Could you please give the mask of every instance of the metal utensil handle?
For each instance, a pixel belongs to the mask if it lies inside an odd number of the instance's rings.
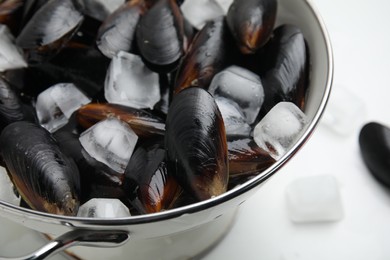
[[[58,253],[70,247],[78,245],[96,247],[117,247],[122,245],[128,241],[129,237],[128,232],[123,231],[101,230],[88,230],[78,229],[66,233],[59,237],[51,241],[43,247],[28,255],[23,257],[13,258],[8,258],[0,257],[0,260],[25,260],[44,259],[48,257]]]

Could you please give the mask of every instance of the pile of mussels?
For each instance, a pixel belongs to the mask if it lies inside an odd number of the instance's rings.
[[[183,17],[180,7],[183,1],[169,0],[129,0],[106,17],[99,14],[98,4],[88,0],[0,0],[0,23],[5,24],[16,39],[15,44],[22,52],[25,63],[18,68],[10,68],[0,73],[0,132],[1,162],[26,207],[55,214],[76,215],[81,204],[92,198],[118,198],[135,214],[151,213],[178,207],[217,196],[267,169],[275,160],[268,152],[256,145],[251,135],[227,135],[222,117],[214,98],[208,91],[214,75],[233,65],[244,68],[261,77],[265,99],[255,120],[250,123],[251,129],[280,101],[291,101],[303,110],[309,75],[309,60],[307,47],[301,31],[293,25],[283,25],[275,29],[277,0],[234,0],[226,15],[209,21],[198,31]],[[104,91],[105,77],[111,61],[121,51],[138,55],[150,70],[158,73],[162,99],[151,109],[141,109],[107,102]],[[138,136],[138,142],[124,172],[117,172],[94,158],[88,157],[79,140],[81,133],[98,122],[111,117],[115,117],[128,124]],[[38,121],[35,109],[38,94],[58,83],[72,83],[91,99],[91,103],[79,108],[70,118],[66,125],[53,132],[46,131]]]

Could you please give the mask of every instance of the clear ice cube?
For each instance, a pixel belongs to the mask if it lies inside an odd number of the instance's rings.
[[[77,217],[100,218],[120,218],[127,217],[131,216],[129,210],[119,199],[94,198],[81,205],[78,212]]]
[[[0,72],[7,70],[27,67],[27,64],[23,56],[23,52],[20,48],[16,46],[14,37],[11,33],[7,26],[0,24]]]
[[[5,168],[1,167],[0,168],[0,200],[14,205],[19,206],[21,200],[20,196],[17,196],[14,190],[14,186],[11,181],[7,173]]]
[[[49,88],[39,94],[37,98],[36,107],[37,116],[39,121],[42,126],[46,128],[50,132],[54,132],[66,124],[73,113],[82,106],[89,103],[90,99],[77,88],[74,84],[70,83],[60,83]]]
[[[197,29],[200,30],[208,21],[213,20],[218,17],[224,15],[224,12],[221,6],[217,4],[215,0],[186,0],[181,6],[181,10],[184,16],[189,22],[193,26]]]
[[[109,103],[121,104],[127,106],[140,109],[147,108],[153,109],[154,105],[160,100],[161,96],[160,97],[159,77],[157,73],[153,72],[147,68],[139,56],[121,51],[112,59],[106,78],[105,85],[105,97]]]
[[[293,181],[287,186],[285,190],[288,214],[292,221],[301,223],[306,222],[315,222],[338,221],[343,217],[343,210],[339,188],[336,179],[331,175],[316,175],[318,176],[302,177]]]
[[[114,117],[107,118],[109,119],[101,121],[88,129],[81,134],[79,139],[81,144],[88,154],[96,160],[105,164],[118,173],[123,173],[129,161],[139,137],[133,131],[128,124]]]
[[[214,76],[209,88],[209,92],[215,96],[221,96],[232,100],[238,104],[243,112],[248,123],[252,124],[255,120],[259,112],[264,100],[264,90],[259,76],[246,69],[236,66],[231,66]]]
[[[346,136],[354,132],[359,130],[361,125],[364,123],[365,119],[366,111],[366,107],[363,101],[355,94],[351,91],[344,87],[340,86],[335,86],[332,91],[328,104],[321,121],[323,124],[336,133],[342,136]],[[346,100],[348,100],[348,104],[346,106]]]
[[[272,108],[256,126],[254,130],[254,139],[258,146],[269,152],[272,157],[276,160],[280,159],[295,142],[300,136],[308,122],[306,116],[294,103],[288,102],[280,102]]]
[[[212,0],[214,1],[221,7],[224,12],[225,16],[226,15],[230,7],[234,0]]]
[[[218,107],[222,115],[224,122],[226,133],[226,135],[244,135],[249,136],[251,131],[251,127],[246,123],[245,118],[242,112],[236,103],[228,99],[221,97],[216,97],[215,100]]]

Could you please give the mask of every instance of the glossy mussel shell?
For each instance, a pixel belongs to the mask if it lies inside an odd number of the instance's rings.
[[[277,0],[235,0],[230,7],[226,19],[229,27],[242,53],[247,54],[254,53],[267,42],[270,37],[274,27],[276,18],[277,8]]]
[[[8,125],[3,131],[0,137],[0,145],[2,148],[2,156],[12,181],[19,193],[31,208],[40,211],[63,215],[76,215],[79,205],[79,173],[74,161],[61,152],[57,144],[48,131],[38,125],[29,122],[21,121]]]
[[[136,34],[138,48],[143,58],[152,70],[159,71],[157,70],[169,71],[175,69],[177,63],[184,53],[184,45],[183,41],[184,37],[184,20],[176,1],[172,0],[160,0],[155,4],[154,4],[144,16],[140,18]]]
[[[50,58],[60,51],[66,44],[77,30],[83,20],[83,16],[81,12],[81,7],[79,2],[75,0],[51,0],[41,7],[32,17],[24,27],[16,40],[17,45],[23,48],[26,52],[29,62],[36,63],[44,61]]]
[[[375,178],[388,187],[390,187],[390,128],[379,123],[373,122],[367,124],[361,129],[359,137],[359,141],[360,149],[363,160],[367,167]]]
[[[226,191],[229,176],[228,171],[228,165],[226,135],[223,120],[219,110],[212,96],[206,91],[200,88],[192,87],[184,90],[175,96],[168,112],[166,124],[165,147],[167,151],[168,166],[168,170],[172,172],[183,187],[190,193],[199,200],[204,200],[221,194]]]
[[[265,93],[265,100],[261,112],[263,115],[271,109],[276,103],[283,101],[293,102],[302,110],[304,109],[306,92],[309,81],[309,71],[310,67],[309,56],[304,37],[300,29],[292,25],[283,25],[275,29],[273,36],[264,48],[264,55],[262,59],[262,81]]]
[[[144,110],[137,109],[121,105],[105,103],[91,103],[80,108],[77,112],[77,120],[80,125],[85,128],[88,128],[100,121],[110,117],[115,117],[129,124],[133,131],[140,137],[149,137],[155,135],[164,135],[165,131],[165,125],[164,121],[160,117],[156,116],[151,113]]]
[[[19,29],[21,20],[22,20],[23,9],[24,1],[26,0],[3,0],[5,1],[0,1],[0,24],[4,24],[7,25],[14,35],[16,35]]]
[[[183,59],[178,69],[176,80],[174,86],[174,92],[175,94],[179,92],[183,89],[192,86],[197,86],[206,89],[208,89],[210,83],[215,74],[216,74],[233,63],[236,51],[234,44],[232,44],[233,39],[225,22],[223,16],[207,23],[195,37],[187,53]]]
[[[159,140],[150,140],[137,148],[131,158],[125,172],[125,185],[124,189],[127,191],[130,202],[140,213],[153,213],[172,208],[174,203],[181,193],[182,190],[177,181],[168,170],[165,160],[165,149],[163,145],[163,137]]]

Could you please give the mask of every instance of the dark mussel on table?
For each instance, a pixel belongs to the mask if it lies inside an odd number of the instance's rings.
[[[26,205],[34,210],[63,215],[78,215],[78,209],[91,199],[113,198],[121,201],[132,214],[150,214],[213,198],[265,171],[276,162],[266,147],[258,145],[253,130],[270,110],[281,101],[291,102],[303,110],[309,81],[310,61],[303,33],[295,25],[283,25],[275,29],[277,0],[234,0],[226,15],[205,21],[203,27],[197,29],[180,9],[184,1],[168,0],[134,0],[124,1],[110,11],[102,0],[25,0],[0,0],[0,23],[9,28],[14,36],[0,37],[0,49],[8,43],[15,51],[14,66],[0,67],[0,150],[2,162],[14,186]],[[36,115],[42,114],[41,108],[50,120],[62,120],[58,127],[46,130],[44,124],[40,125]],[[146,106],[135,107],[131,101],[132,95],[143,100],[154,99]],[[67,88],[67,94],[58,91]]]

